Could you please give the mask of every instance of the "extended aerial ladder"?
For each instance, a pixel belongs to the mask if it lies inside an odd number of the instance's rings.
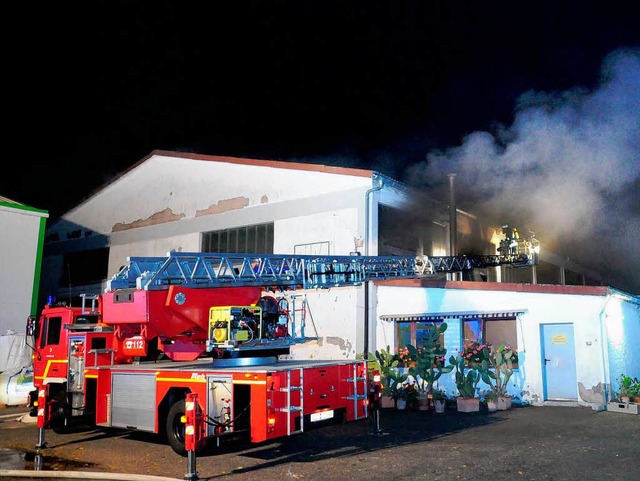
[[[299,337],[295,331],[295,319],[290,317],[291,311],[281,306],[274,296],[259,296],[262,291],[273,292],[300,289],[326,289],[345,286],[358,286],[367,281],[427,277],[439,273],[458,272],[481,268],[502,266],[515,267],[529,267],[537,263],[537,240],[514,237],[504,239],[496,255],[414,256],[363,256],[293,255],[234,253],[169,252],[166,257],[128,257],[128,262],[107,284],[103,298],[104,322],[115,327],[117,339],[124,339],[126,353],[132,355],[147,355],[147,340],[159,336],[160,350],[173,359],[195,358],[202,348],[216,356],[250,356],[287,353],[291,344],[307,340],[302,331]],[[224,301],[224,292],[229,292],[234,302]],[[140,345],[142,350],[129,349],[129,345]]]
[[[107,292],[117,289],[130,288],[149,290],[160,290],[172,285],[187,287],[216,287],[273,286],[289,289],[299,287],[303,289],[326,288],[349,285],[358,285],[366,281],[399,278],[425,277],[439,273],[468,271],[477,268],[505,266],[512,267],[529,267],[537,264],[538,241],[534,239],[505,239],[498,255],[413,256],[390,256],[266,255],[254,254],[169,252],[166,257],[129,257],[128,262],[107,284]]]

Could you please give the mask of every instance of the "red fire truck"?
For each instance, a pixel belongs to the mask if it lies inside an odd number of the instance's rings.
[[[193,406],[194,396],[202,422],[196,424],[198,446],[232,436],[245,436],[250,442],[259,442],[303,432],[306,428],[338,420],[354,421],[369,416],[367,360],[287,360],[292,344],[307,341],[292,329],[292,313],[275,293],[294,288],[313,289],[357,285],[375,279],[428,276],[438,272],[451,272],[498,265],[531,266],[535,257],[521,250],[493,256],[404,257],[335,256],[331,257],[200,253],[171,253],[164,257],[133,257],[107,284],[104,294],[81,296],[80,306],[73,306],[49,300],[38,319],[30,317],[26,332],[34,337],[33,362],[35,391],[31,395],[32,414],[38,415],[39,436],[38,447],[44,447],[44,428],[51,428],[60,433],[79,420],[103,427],[145,431],[163,435],[175,452],[185,456],[185,406]]]

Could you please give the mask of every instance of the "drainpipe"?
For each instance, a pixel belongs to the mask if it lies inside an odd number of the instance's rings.
[[[382,179],[374,174],[372,177],[373,185],[371,189],[367,190],[365,197],[365,241],[365,255],[368,256],[369,254],[370,232],[371,228],[370,223],[370,197],[373,193],[382,189],[383,185]],[[369,281],[364,281],[364,339],[363,354],[365,359],[367,359],[369,351],[369,298],[370,285]]]
[[[601,354],[604,382],[603,384],[604,388],[604,398],[605,408],[610,399],[610,372],[608,342],[608,336],[605,319],[607,316],[606,310],[611,299],[612,298],[611,293],[608,293],[606,302],[604,304],[599,315],[600,324]]]
[[[449,238],[450,255],[453,256],[457,255],[457,210],[455,194],[454,183],[455,173],[450,173],[446,175],[449,177],[449,228],[450,240]],[[450,273],[449,276],[451,280],[457,280],[457,273]]]
[[[366,192],[365,197],[365,255],[369,255],[370,231],[372,230],[370,224],[370,198],[371,194],[382,189],[383,185],[382,178],[378,177],[377,175],[373,174],[372,179],[373,187]]]

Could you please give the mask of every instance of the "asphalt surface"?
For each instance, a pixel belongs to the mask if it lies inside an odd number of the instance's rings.
[[[596,480],[638,481],[640,477],[640,415],[593,410],[589,408],[557,406],[533,407],[514,406],[511,410],[488,413],[484,408],[478,413],[458,413],[451,404],[444,414],[421,411],[381,410],[379,425],[370,419],[312,429],[284,439],[256,445],[232,441],[196,458],[199,480],[306,480],[313,481],[408,480],[539,481]],[[42,468],[55,476],[78,472],[90,480],[92,475],[123,473],[121,480],[133,475],[149,475],[182,480],[189,471],[186,458],[180,457],[153,435],[116,430],[85,428],[63,436],[46,430],[47,449],[40,452]],[[22,466],[17,467],[22,474],[33,473],[37,430],[35,424],[21,422],[9,417],[0,417],[0,479],[13,479],[4,463],[20,457]],[[0,416],[10,414],[6,409],[0,409]]]

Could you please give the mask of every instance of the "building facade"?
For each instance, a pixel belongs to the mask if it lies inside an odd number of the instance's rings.
[[[96,294],[103,291],[107,282],[132,256],[162,256],[171,251],[282,254],[343,255],[446,255],[450,253],[451,213],[448,205],[424,197],[398,182],[373,171],[295,163],[155,151],[56,221],[47,229],[40,304],[50,295],[70,302],[81,293]],[[481,316],[513,310],[516,328],[498,331],[515,337],[518,349],[540,341],[540,335],[522,327],[546,324],[529,316],[535,302],[555,303],[565,293],[557,292],[533,299],[516,290],[511,296],[497,298],[488,306],[470,308],[467,298],[455,298],[477,283],[495,293],[493,286],[529,286],[555,276],[550,269],[513,271],[502,267],[479,269],[464,275],[434,274],[433,282],[459,282],[459,287],[446,286],[448,304],[438,307],[439,290],[414,286],[393,286],[384,282],[319,290],[284,291],[273,294],[289,307],[291,328],[308,340],[292,349],[291,357],[340,359],[357,357],[387,345],[394,349],[411,340],[411,326],[402,331],[403,316],[418,314],[439,323],[437,315],[467,312],[478,315],[474,332],[468,319],[451,317],[446,346],[452,353],[469,333],[482,334]],[[455,208],[456,252],[495,255],[502,229]],[[523,352],[523,368],[519,369],[520,384],[513,386],[515,395],[533,403],[543,403],[555,397],[547,395],[540,364],[534,367],[536,351]],[[584,397],[565,396],[569,402],[601,404],[598,382],[605,397],[611,382],[603,368],[576,371],[576,386],[584,385]],[[584,299],[606,298],[606,294],[588,294]],[[596,336],[589,331],[592,346]],[[513,305],[512,297],[523,297]],[[585,357],[580,349],[576,359]],[[598,309],[597,301],[588,306]]]

